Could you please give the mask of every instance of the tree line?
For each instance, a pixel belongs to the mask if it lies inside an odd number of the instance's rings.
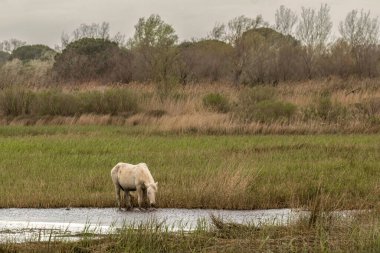
[[[163,21],[159,15],[152,15],[147,18],[140,18],[135,26],[135,32],[132,38],[127,39],[120,33],[111,36],[109,24],[105,22],[98,24],[82,24],[70,34],[63,33],[61,37],[61,46],[56,46],[54,50],[44,45],[28,45],[24,42],[14,39],[0,42],[0,85],[19,83],[67,82],[71,83],[92,81],[111,82],[152,82],[169,84],[180,83],[185,85],[200,82],[231,82],[237,85],[241,84],[252,85],[267,83],[275,84],[282,81],[303,80],[331,76],[339,76],[345,78],[350,76],[365,77],[378,77],[380,72],[379,19],[364,10],[351,10],[339,24],[339,38],[332,38],[332,24],[329,5],[323,4],[317,9],[302,7],[299,15],[291,9],[281,6],[275,11],[275,24],[271,25],[259,15],[253,18],[242,16],[237,17],[226,23],[217,23],[205,38],[180,42],[173,27]]]

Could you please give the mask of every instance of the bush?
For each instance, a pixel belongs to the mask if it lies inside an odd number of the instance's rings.
[[[212,93],[205,95],[203,98],[203,104],[207,109],[218,112],[225,113],[229,111],[230,109],[230,107],[228,99],[221,94],[217,93]]]
[[[11,116],[25,115],[30,113],[31,105],[33,98],[32,92],[18,87],[12,87],[5,89],[0,92],[0,110],[2,115]]]
[[[101,102],[102,106],[100,112],[100,113],[111,114],[125,113],[129,114],[137,112],[138,110],[137,98],[135,94],[134,95],[131,91],[124,89],[109,89],[111,90],[106,90],[102,95]]]
[[[315,118],[330,122],[337,122],[347,117],[347,109],[337,102],[333,103],[331,99],[331,94],[328,92],[323,92],[323,93],[319,95],[313,104],[309,105],[304,112],[304,116],[306,119]]]
[[[73,94],[67,94],[57,90],[48,91],[37,93],[33,102],[32,110],[32,114],[39,115],[43,115],[58,116],[56,115],[65,116],[72,116],[78,113],[80,113],[79,109],[79,105],[80,101],[79,101],[78,97]]]
[[[270,100],[274,99],[276,95],[275,92],[275,88],[267,86],[256,86],[256,87],[244,89],[240,94],[239,99],[242,104],[247,105],[252,105],[265,100]]]
[[[289,120],[294,114],[296,110],[296,105],[295,105],[291,103],[271,100],[266,100],[259,102],[252,107],[251,116],[252,117],[247,119],[253,120],[252,119],[259,122],[266,123],[278,120],[284,119]]]
[[[250,122],[255,121],[265,123],[283,119],[289,120],[294,114],[297,108],[294,104],[286,102],[278,101],[275,99],[275,95],[274,88],[270,87],[262,86],[252,88],[243,90],[239,97],[239,103],[237,108],[236,114],[242,121],[246,122]]]

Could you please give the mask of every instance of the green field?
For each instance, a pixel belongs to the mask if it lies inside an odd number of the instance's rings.
[[[40,126],[26,127],[2,126],[0,132],[0,207],[109,207],[115,205],[113,187],[110,176],[110,170],[118,162],[136,163],[141,162],[147,163],[155,179],[159,184],[158,207],[248,209],[290,207],[310,207],[316,198],[322,199],[325,206],[334,209],[371,208],[380,202],[380,135],[248,135],[215,136],[211,135],[185,135],[150,133],[142,128],[107,126]]]

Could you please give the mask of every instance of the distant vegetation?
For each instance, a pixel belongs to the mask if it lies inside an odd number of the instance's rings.
[[[174,28],[158,15],[138,19],[134,35],[128,39],[119,32],[111,37],[109,23],[82,24],[70,34],[62,33],[62,43],[53,50],[45,45],[30,45],[15,39],[0,42],[0,119],[3,124],[34,124],[44,117],[72,117],[71,123],[77,122],[81,116],[102,117],[120,117],[119,124],[145,125],[167,131],[193,131],[227,133],[255,133],[260,132],[283,133],[348,132],[376,132],[380,121],[379,88],[380,67],[379,20],[368,12],[352,10],[339,25],[340,36],[333,40],[331,35],[332,25],[329,5],[322,4],[319,9],[301,8],[300,15],[283,6],[275,11],[275,24],[270,25],[259,15],[253,18],[240,15],[226,23],[218,23],[206,37],[187,41],[179,41]],[[67,119],[58,121],[63,124]]]
[[[24,45],[27,43],[14,39],[0,42],[0,65],[3,65],[1,72],[13,72],[6,75],[0,75],[0,86],[19,84],[50,85],[54,83],[77,83],[95,81],[104,83],[153,82],[189,84],[203,82],[227,82],[237,84],[253,85],[304,80],[331,76],[348,77],[376,77],[380,75],[379,24],[378,17],[372,17],[369,12],[354,10],[348,13],[345,19],[338,24],[340,36],[335,39],[331,37],[332,25],[329,6],[325,4],[316,9],[302,7],[299,16],[292,10],[282,6],[275,12],[275,24],[271,25],[264,21],[260,15],[253,18],[242,16],[237,17],[224,24],[217,24],[205,38],[195,39],[191,41],[180,42],[172,26],[166,23],[157,14],[146,18],[140,18],[135,26],[135,35],[127,40],[120,32],[111,37],[109,24],[105,22],[98,24],[82,24],[70,34],[62,33],[62,44],[56,47],[57,52],[43,45]],[[49,61],[50,64],[40,65],[36,71],[44,73],[40,79],[20,78],[25,71],[23,67],[15,67],[17,58],[27,65],[39,64],[31,61]]]

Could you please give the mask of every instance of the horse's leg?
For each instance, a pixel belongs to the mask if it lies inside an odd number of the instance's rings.
[[[125,191],[125,197],[126,205],[126,209],[129,210],[132,208],[130,197],[129,191]]]
[[[120,191],[121,190],[119,186],[120,185],[115,185],[115,191],[116,199],[119,211],[120,209],[121,211],[121,206]]]
[[[139,209],[141,210],[142,208],[143,196],[144,198],[143,193],[143,189],[142,191],[141,187],[139,187],[136,189],[138,197],[138,201]]]
[[[149,205],[148,204],[147,189],[143,189],[143,200],[144,208],[147,209],[148,209]]]

